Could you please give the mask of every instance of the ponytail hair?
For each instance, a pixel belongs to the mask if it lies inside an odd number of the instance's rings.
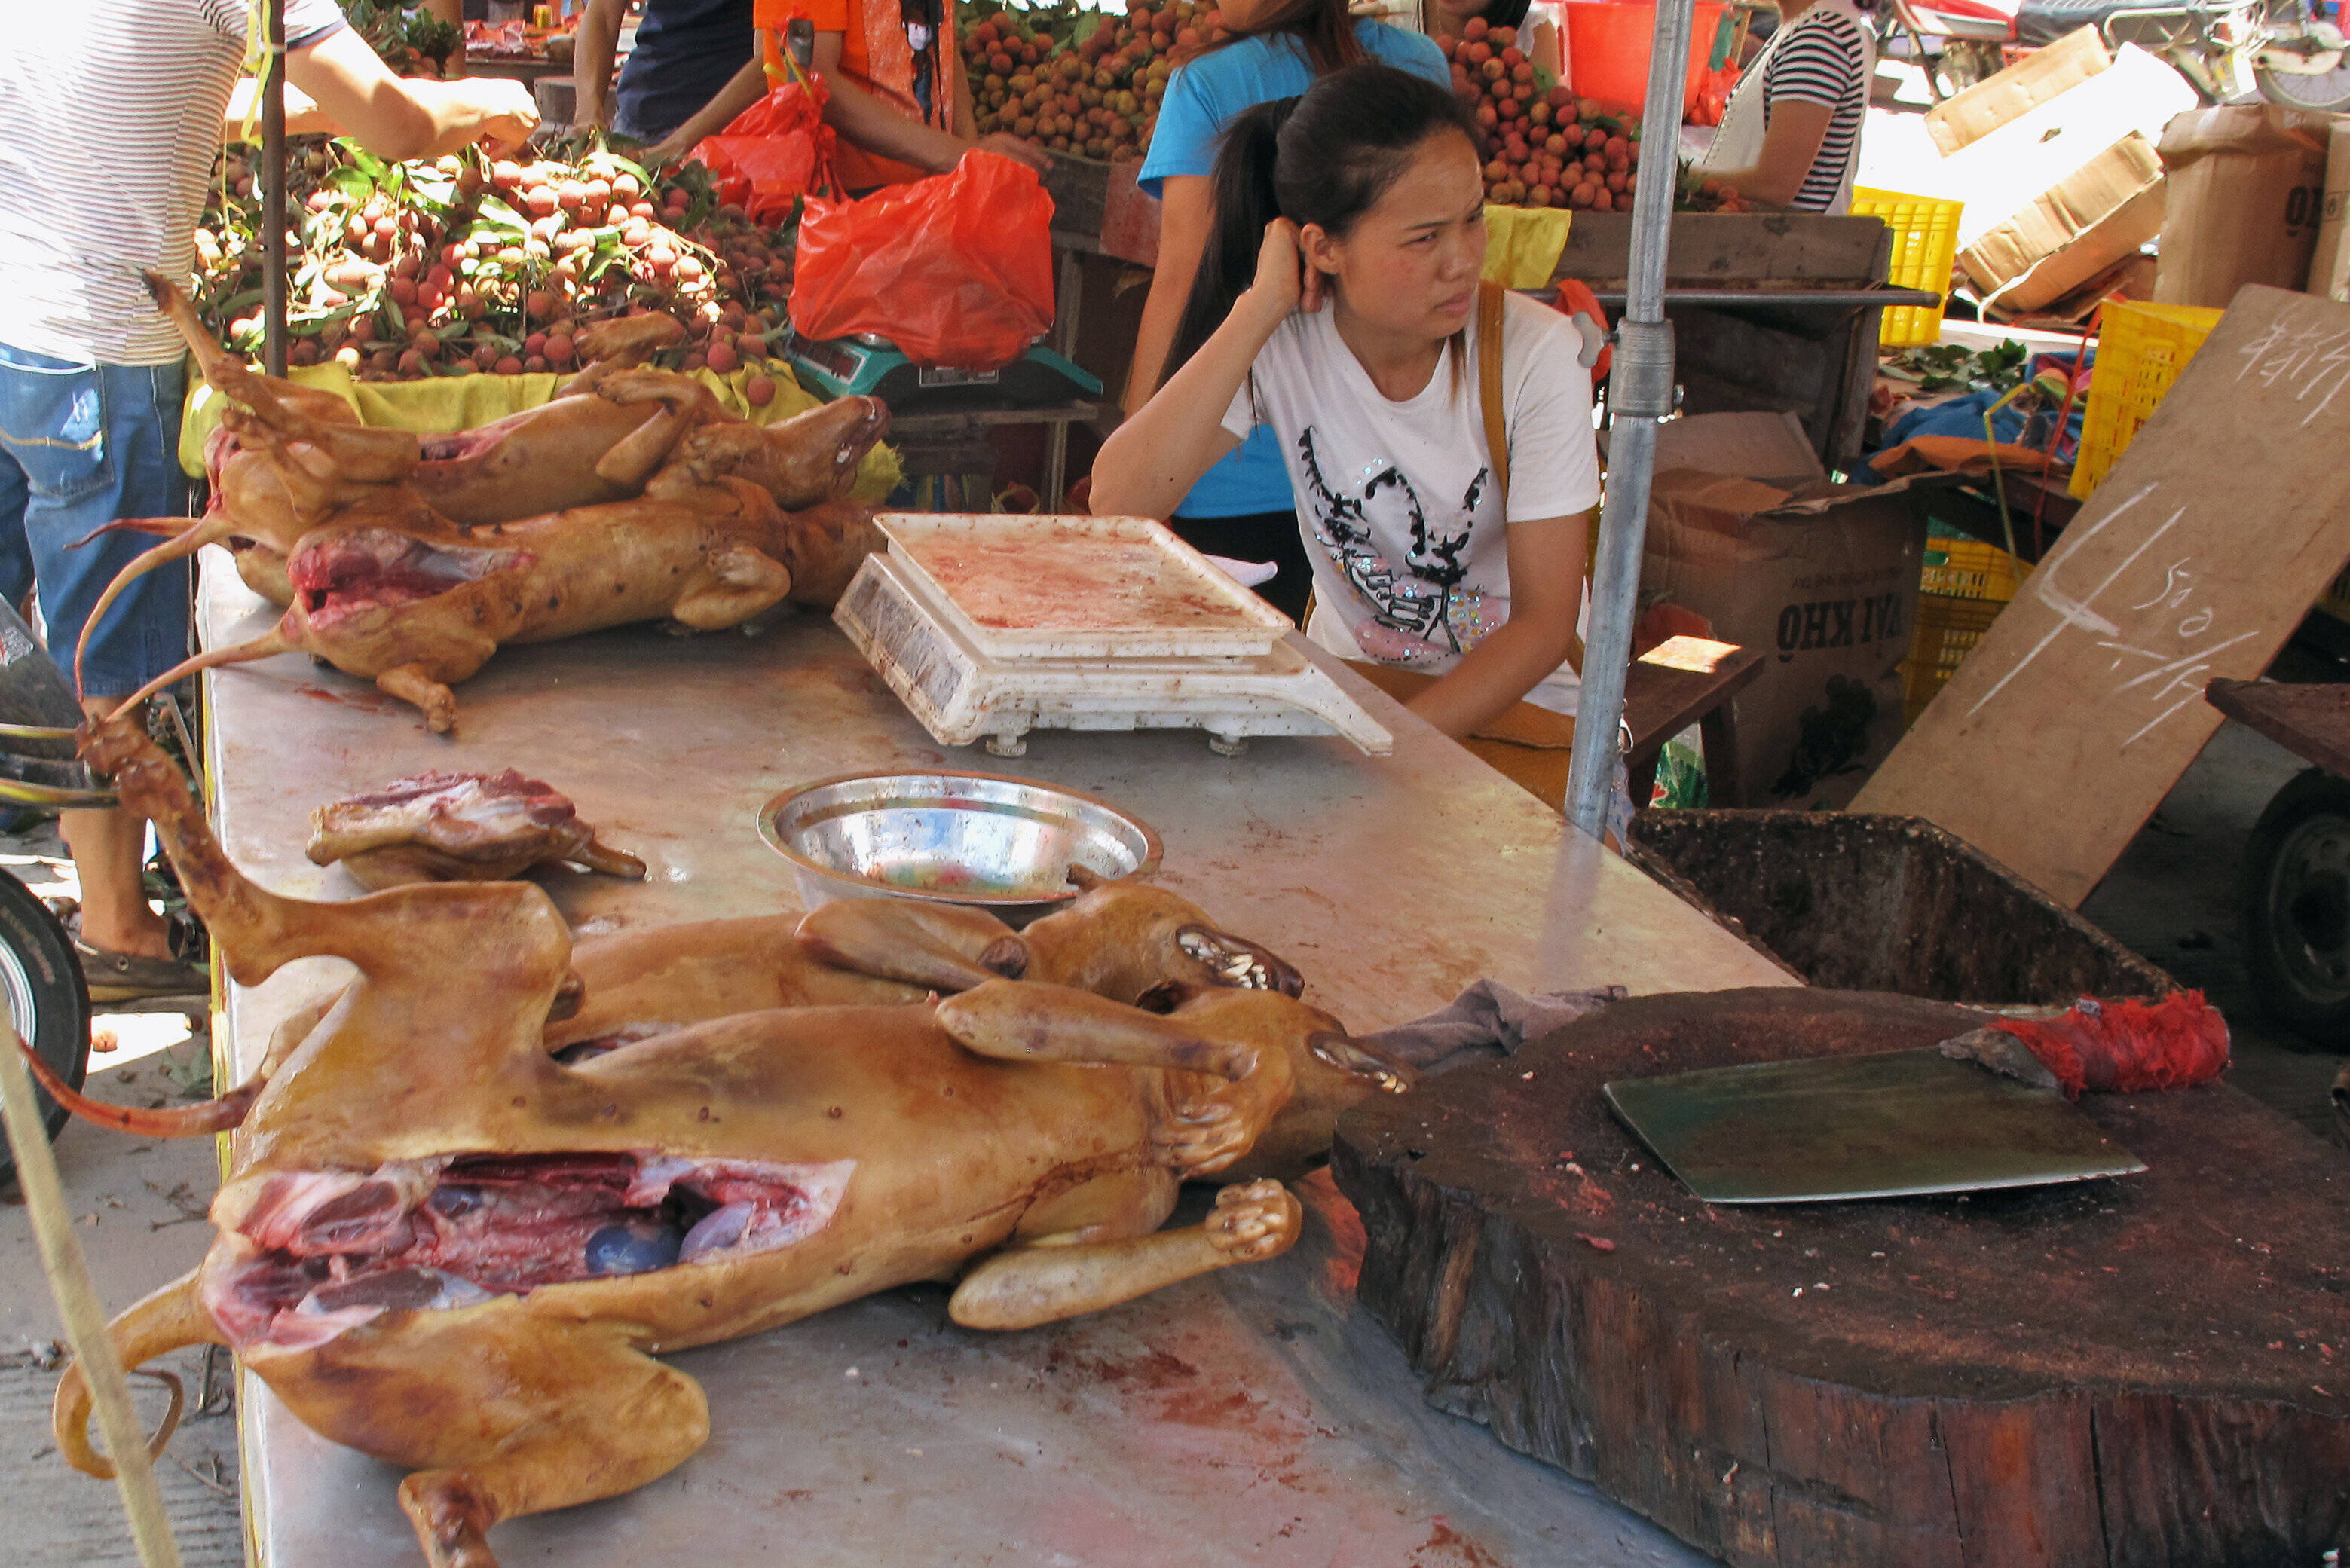
[[[1445,87],[1385,64],[1363,63],[1323,75],[1304,96],[1257,104],[1232,119],[1222,136],[1211,181],[1212,218],[1201,260],[1162,376],[1171,376],[1219,327],[1253,280],[1266,225],[1279,216],[1342,238],[1401,176],[1414,151],[1430,137],[1452,130],[1477,146],[1478,130],[1471,112]]]

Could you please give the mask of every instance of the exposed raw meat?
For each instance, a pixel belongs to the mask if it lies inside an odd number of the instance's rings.
[[[546,862],[566,862],[638,880],[647,873],[640,859],[599,842],[595,827],[578,820],[573,802],[549,785],[508,770],[494,775],[435,771],[392,783],[382,789],[316,808],[307,854],[316,865],[341,864],[357,881],[371,890],[421,881],[505,879]]]

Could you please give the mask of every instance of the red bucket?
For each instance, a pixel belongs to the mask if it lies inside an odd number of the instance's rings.
[[[1643,0],[1561,0],[1567,29],[1567,67],[1573,92],[1615,111],[1639,110],[1645,101],[1656,13],[1655,5]],[[1716,0],[1696,0],[1682,110],[1684,119],[1698,102],[1725,7]]]

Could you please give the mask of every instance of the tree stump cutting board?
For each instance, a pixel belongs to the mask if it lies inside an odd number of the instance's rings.
[[[1628,1000],[1498,1063],[1458,1071],[1357,1108],[1340,1127],[1333,1170],[1366,1225],[1360,1300],[1399,1337],[1439,1407],[1487,1423],[1506,1444],[1564,1468],[1732,1564],[2007,1568],[2011,1565],[2309,1564],[2350,1543],[2350,1158],[2225,1085],[2165,1094],[2085,1098],[2085,1113],[2151,1168],[2127,1179],[1962,1196],[1750,1208],[1705,1206],[1666,1173],[1603,1105],[1604,1081],[1774,1059],[1925,1047],[1984,1022],[1979,1012],[1876,992],[1755,990]]]

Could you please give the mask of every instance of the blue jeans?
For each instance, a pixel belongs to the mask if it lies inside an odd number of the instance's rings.
[[[184,362],[141,367],[75,363],[0,344],[0,595],[14,607],[36,585],[51,656],[71,678],[75,649],[96,600],[124,565],[157,541],[137,534],[109,535],[78,549],[70,547],[98,528],[120,518],[186,517],[187,488],[175,457],[185,381]],[[109,608],[90,644],[84,666],[85,697],[125,697],[185,658],[189,639],[189,575],[184,561],[172,563],[141,577]]]

